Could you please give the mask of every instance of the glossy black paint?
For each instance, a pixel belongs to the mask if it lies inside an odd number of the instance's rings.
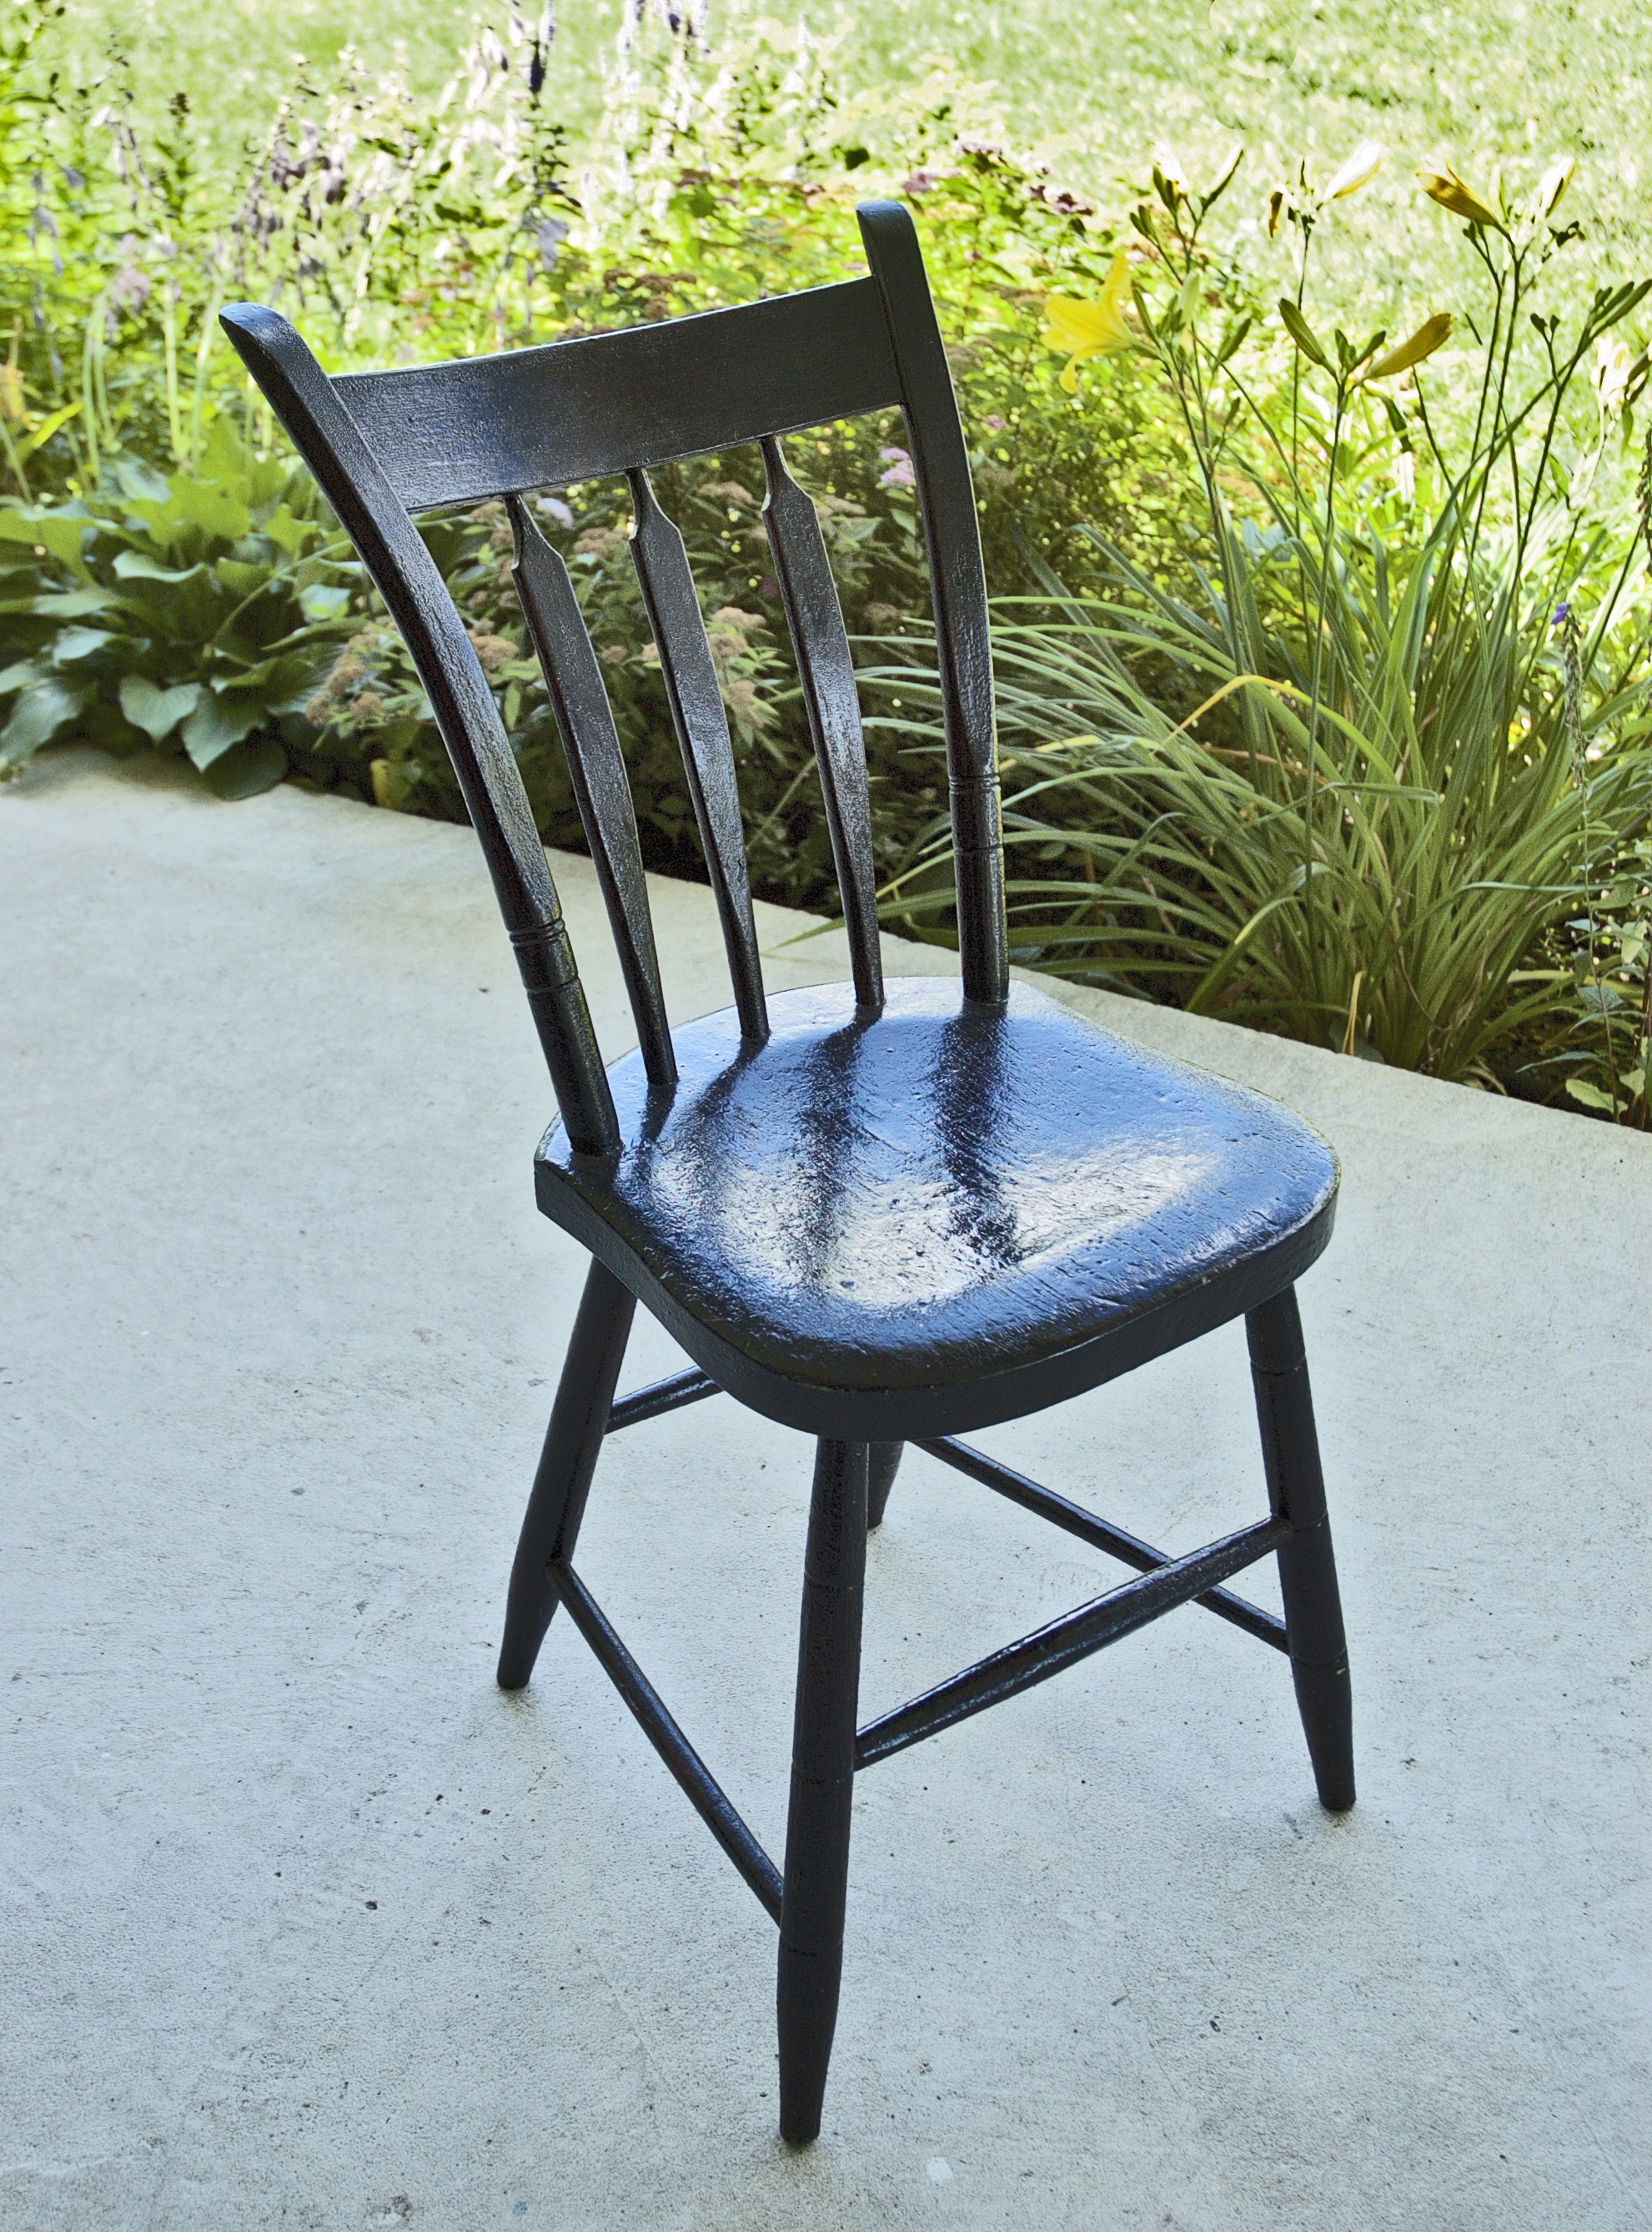
[[[558,1599],[548,1570],[552,1560],[572,1559],[602,1440],[611,1424],[612,1399],[634,1314],[635,1298],[600,1262],[593,1261],[587,1275],[513,1563],[497,1679],[501,1687],[511,1690],[526,1685]]]
[[[610,701],[565,561],[537,530],[517,497],[509,506],[515,545],[513,579],[551,698],[580,815],[599,880],[638,1034],[639,1052],[652,1091],[669,1093],[677,1076],[659,972],[635,812]]]
[[[904,401],[879,286],[871,277],[600,335],[411,368],[343,377],[334,384],[341,404],[387,474],[397,502],[411,512],[473,504],[485,498],[604,478],[871,412]],[[232,338],[249,305],[224,314]]]
[[[1348,1654],[1299,1309],[1293,1291],[1287,1290],[1247,1316],[1247,1336],[1271,1508],[1292,1529],[1279,1550],[1279,1568],[1294,1685],[1321,1802],[1331,1812],[1347,1811],[1356,1800]]]
[[[580,1632],[658,1754],[773,1921],[781,1920],[782,1887],[781,1874],[698,1755],[571,1565],[554,1557],[548,1569],[554,1588]]]
[[[897,371],[929,557],[947,747],[957,894],[961,974],[967,999],[991,1002],[1003,998],[1009,981],[989,631],[975,492],[942,339],[912,220],[898,204],[872,201],[858,211],[863,241],[884,308],[891,349]]]
[[[900,1441],[869,1444],[868,1509],[868,1529],[875,1529],[882,1524],[905,1444]]]
[[[780,1927],[781,2129],[799,2144],[819,2131],[842,1964],[865,1552],[909,1440],[1143,1574],[873,1723],[858,1740],[861,1764],[938,1731],[1189,1600],[1288,1651],[1319,1793],[1332,1808],[1354,1798],[1346,1651],[1292,1282],[1330,1239],[1338,1174],[1324,1142],[1273,1103],[1116,1041],[1008,979],[988,614],[969,458],[910,216],[893,203],[859,211],[869,277],[798,295],[534,349],[331,381],[285,319],[252,304],[225,310],[224,326],[346,527],[408,645],[455,767],[521,971],[560,1114],[534,1165],[540,1204],[593,1256],[513,1569],[498,1680],[523,1684],[559,1600],[727,1854]],[[685,1738],[573,1567],[574,1546],[603,1437],[722,1392],[818,1439],[800,1624],[791,1801],[783,1879]],[[897,404],[904,412],[932,581],[955,850],[961,983],[882,982],[866,775],[853,668],[813,503],[787,470],[781,436]],[[682,538],[646,478],[653,464],[749,442],[763,446],[768,538],[817,750],[855,983],[766,1001],[727,723]],[[1175,1560],[951,1438],[1089,1389],[1242,1314],[1247,1321],[1273,1517]],[[632,548],[729,958],[733,1009],[669,1029],[628,783],[603,682],[566,568],[519,500],[534,490],[625,475],[636,515]],[[605,1070],[543,848],[476,651],[408,513],[498,496],[510,505],[518,590],[546,676],[633,1009],[639,1050]],[[673,1332],[697,1368],[614,1399],[637,1300]],[[1217,1585],[1269,1547],[1279,1557],[1283,1624]]]
[[[629,474],[634,511],[632,553],[671,706],[687,783],[721,924],[742,1036],[758,1043],[768,1035],[766,1003],[748,884],[736,775],[727,719],[682,535],[659,507],[645,474],[639,470]]]
[[[515,762],[471,642],[439,572],[396,492],[383,453],[368,448],[340,397],[343,385],[328,380],[288,321],[260,305],[236,305],[220,314],[225,330],[351,537],[412,656],[476,831],[569,1136],[591,1152],[618,1145],[612,1101],[555,887]]]
[[[821,1438],[818,1446],[807,1542],[777,1988],[782,2137],[795,2144],[818,2135],[837,2009],[842,1960],[851,1824],[867,1530],[867,1445]]]
[[[882,1006],[884,992],[878,938],[867,775],[855,675],[842,615],[813,503],[791,477],[775,440],[761,445],[768,482],[763,513],[771,557],[791,633],[821,785],[858,1007],[875,1012]]]
[[[721,1387],[781,1422],[819,1435],[835,1424],[867,1442],[930,1437],[996,1423],[1080,1392],[1241,1313],[1296,1278],[1327,1243],[1334,1212],[1335,1160],[1316,1134],[1276,1104],[1106,1035],[1025,985],[998,1007],[961,1003],[947,979],[892,980],[882,1015],[866,1019],[842,984],[788,992],[769,1001],[770,1039],[747,1047],[730,1009],[676,1030],[679,1085],[669,1105],[651,1100],[643,1063],[627,1056],[608,1072],[624,1145],[616,1157],[582,1157],[554,1129],[535,1161],[541,1207],[610,1265]]]
[[[616,1398],[610,1410],[606,1431],[611,1433],[700,1401],[721,1392],[709,1376],[695,1368],[645,1386],[625,1397]]]
[[[1156,1568],[1020,1638],[867,1726],[856,1738],[855,1767],[861,1769],[1041,1682],[1181,1606],[1206,1594],[1215,1585],[1280,1547],[1289,1523],[1277,1518],[1263,1522]]]

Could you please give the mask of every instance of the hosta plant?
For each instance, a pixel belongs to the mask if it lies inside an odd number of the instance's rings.
[[[0,675],[0,775],[13,775],[42,746],[69,735],[122,752],[145,748],[186,755],[222,796],[243,795],[280,779],[288,767],[279,730],[314,696],[363,589],[360,570],[337,532],[317,519],[314,483],[290,463],[249,453],[226,418],[218,419],[197,470],[165,475],[123,457],[89,494],[56,505],[12,504],[0,509],[0,608],[12,658]]]

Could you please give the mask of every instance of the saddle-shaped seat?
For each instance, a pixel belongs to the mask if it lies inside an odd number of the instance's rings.
[[[669,1100],[651,1094],[640,1054],[607,1070],[624,1145],[616,1157],[576,1154],[560,1124],[547,1135],[535,1162],[539,1203],[644,1301],[716,1383],[764,1413],[813,1433],[852,1418],[858,1439],[917,1438],[994,1424],[1082,1392],[1244,1312],[1297,1278],[1329,1240],[1338,1185],[1335,1157],[1305,1122],[1266,1098],[1118,1039],[1022,984],[1001,1009],[964,1008],[944,979],[891,980],[881,1015],[858,1013],[850,987],[834,984],[770,997],[768,1040],[745,1043],[733,1008],[673,1030],[679,1080]]]

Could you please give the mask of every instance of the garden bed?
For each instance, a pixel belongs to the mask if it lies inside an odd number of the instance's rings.
[[[1066,978],[1644,1127],[1652,1029],[1652,764],[1646,572],[1652,464],[1636,480],[1647,284],[1623,259],[1637,233],[1602,181],[1532,151],[1517,175],[1363,141],[1331,162],[1237,151],[1196,166],[1160,146],[1134,185],[1080,172],[1075,185],[986,130],[954,76],[876,89],[835,49],[757,22],[632,25],[577,144],[547,20],[481,33],[440,100],[351,56],[300,80],[237,159],[183,97],[159,123],[119,57],[99,59],[42,0],[23,0],[0,46],[10,133],[0,181],[0,299],[14,329],[0,399],[9,502],[0,503],[0,774],[55,738],[187,756],[223,797],[282,780],[422,815],[463,814],[428,703],[374,593],[218,336],[217,307],[237,293],[280,303],[336,369],[515,347],[832,280],[859,267],[855,198],[897,192],[916,207],[970,442],[994,611],[1014,954]],[[862,675],[884,919],[944,947],[953,938],[940,736],[911,466],[889,416],[793,439],[792,460],[820,509]],[[779,902],[831,906],[830,852],[760,509],[755,457],[736,451],[660,474],[694,560],[738,757],[755,884]],[[691,816],[630,562],[624,490],[597,483],[537,498],[598,639],[654,868],[698,874]],[[551,708],[523,639],[503,517],[491,505],[424,528],[465,616],[548,841],[580,841]],[[1382,251],[1381,208],[1407,238],[1403,269]]]

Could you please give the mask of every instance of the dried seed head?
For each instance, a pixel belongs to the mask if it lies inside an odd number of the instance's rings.
[[[491,675],[517,656],[517,646],[512,639],[477,629],[470,631],[470,640],[485,673]]]

